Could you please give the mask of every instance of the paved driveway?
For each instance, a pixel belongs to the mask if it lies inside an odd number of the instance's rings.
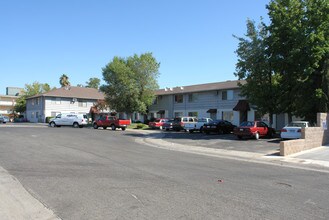
[[[194,146],[202,146],[210,148],[222,149],[239,151],[243,151],[257,153],[266,154],[264,155],[277,154],[280,150],[279,145],[280,141],[278,138],[266,139],[268,138],[263,138],[259,140],[251,139],[247,139],[239,140],[232,134],[223,134],[225,135],[212,134],[192,133],[192,134],[184,132],[175,132],[159,131],[166,135],[161,139],[173,143]]]

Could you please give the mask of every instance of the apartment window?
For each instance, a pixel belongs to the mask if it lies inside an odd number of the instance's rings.
[[[31,103],[34,107],[35,104],[35,100],[33,99],[31,99]]]
[[[181,94],[177,94],[179,95],[175,95],[175,103],[183,103],[183,95]]]
[[[61,104],[61,98],[55,98],[55,104]]]
[[[31,114],[31,118],[34,118],[35,114],[33,111]]]
[[[158,97],[155,97],[154,102],[153,100],[153,105],[159,104],[158,103]]]
[[[36,112],[36,117],[38,120],[39,116],[39,112]]]
[[[39,98],[36,98],[36,103],[34,104],[39,105]]]
[[[222,119],[225,120],[232,122],[233,122],[233,111],[223,111],[222,114]]]
[[[233,90],[224,90],[226,91],[222,91],[222,100],[233,100]]]
[[[79,101],[78,104],[79,107],[87,107],[87,102],[85,101]]]
[[[189,94],[188,95],[188,102],[195,102],[197,99],[197,94],[193,93]]]
[[[198,112],[188,112],[188,116],[191,117],[198,117]]]
[[[175,118],[178,117],[182,117],[183,116],[183,112],[175,112],[174,114]]]

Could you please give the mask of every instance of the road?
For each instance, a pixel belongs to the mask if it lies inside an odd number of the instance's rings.
[[[29,193],[56,214],[60,219],[329,219],[329,172],[321,172],[248,162],[166,150],[141,144],[138,140],[142,135],[132,131],[120,131],[65,128],[33,127],[29,128],[9,127],[0,127],[0,166],[16,177]]]

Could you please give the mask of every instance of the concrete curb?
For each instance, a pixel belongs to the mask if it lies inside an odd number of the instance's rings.
[[[318,171],[323,171],[328,172],[329,165],[329,161],[315,160],[311,159],[307,159],[293,158],[307,152],[301,152],[295,155],[291,155],[287,157],[279,156],[270,156],[259,153],[255,153],[242,151],[238,151],[222,149],[218,149],[196,146],[186,145],[169,142],[161,139],[166,135],[158,132],[139,130],[135,130],[135,132],[147,135],[142,139],[138,141],[151,146],[156,147],[164,149],[173,150],[183,152],[192,153],[209,156],[248,161],[278,165],[287,165],[291,167],[300,168]],[[292,166],[291,164],[300,165],[299,167]],[[315,148],[315,150],[320,148]]]

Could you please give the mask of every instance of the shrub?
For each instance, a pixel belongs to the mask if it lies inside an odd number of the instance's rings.
[[[46,123],[49,123],[52,118],[55,118],[50,116],[48,117],[46,117]]]
[[[136,128],[139,129],[143,129],[147,126],[144,124],[140,123],[138,124],[137,124]]]

